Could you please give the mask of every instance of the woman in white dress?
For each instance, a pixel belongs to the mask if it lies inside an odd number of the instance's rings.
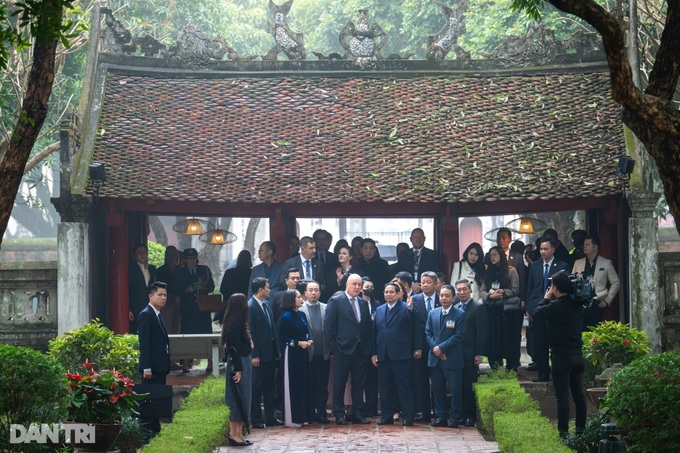
[[[453,286],[456,282],[462,279],[467,279],[471,284],[472,293],[471,297],[475,300],[480,300],[480,289],[483,279],[485,267],[483,261],[484,254],[481,245],[475,242],[469,245],[463,253],[461,261],[454,263],[450,281]]]

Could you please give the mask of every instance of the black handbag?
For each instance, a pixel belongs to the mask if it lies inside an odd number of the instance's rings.
[[[501,300],[503,300],[503,311],[516,311],[521,310],[521,303],[520,298],[515,296],[516,297],[505,297]]]

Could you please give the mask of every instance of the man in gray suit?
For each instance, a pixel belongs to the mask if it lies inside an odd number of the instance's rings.
[[[322,424],[330,423],[326,413],[326,403],[328,399],[328,386],[330,363],[330,349],[324,339],[324,318],[326,311],[326,304],[319,301],[320,295],[320,287],[316,281],[304,280],[298,283],[297,289],[302,295],[304,302],[300,310],[306,315],[309,329],[313,343],[308,349],[310,361],[309,392],[309,408],[308,413],[310,421],[314,420]]]
[[[359,297],[362,289],[362,277],[357,274],[351,274],[347,280],[345,292],[331,298],[327,305],[324,320],[324,340],[328,345],[333,355],[333,410],[337,425],[347,425],[344,403],[344,394],[347,381],[351,373],[352,385],[352,423],[363,424],[371,423],[363,416],[364,412],[363,394],[365,386],[366,372],[370,350],[370,341],[372,325],[370,310],[367,301]]]

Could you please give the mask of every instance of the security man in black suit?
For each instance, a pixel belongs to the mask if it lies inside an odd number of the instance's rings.
[[[455,282],[455,289],[459,303],[455,306],[466,313],[466,327],[462,342],[464,367],[463,368],[462,389],[463,395],[462,406],[463,416],[457,423],[472,428],[475,424],[477,408],[472,384],[477,381],[479,370],[486,346],[487,328],[488,322],[486,314],[486,308],[481,301],[476,301],[471,297],[472,291],[470,280],[462,279]]]
[[[128,274],[129,314],[129,332],[133,334],[138,332],[137,322],[136,317],[144,308],[148,303],[148,285],[156,280],[156,266],[148,264],[148,249],[146,245],[142,243],[136,243],[133,249],[134,260],[130,262]]]
[[[344,396],[347,380],[351,372],[352,392],[352,423],[363,424],[371,423],[364,417],[364,405],[363,398],[369,354],[371,349],[370,341],[372,325],[370,310],[367,301],[360,297],[362,289],[362,277],[357,274],[351,274],[347,280],[345,292],[331,298],[328,302],[324,318],[324,341],[328,344],[333,355],[333,412],[335,416],[337,425],[345,425],[349,422],[345,418]]]
[[[139,370],[143,378],[142,384],[165,384],[167,375],[170,370],[169,341],[168,334],[159,313],[165,305],[167,300],[167,285],[162,282],[155,282],[148,286],[148,305],[138,314],[137,321],[140,354],[139,363]],[[158,418],[146,419],[153,436],[160,431],[160,423]]]
[[[265,419],[267,426],[278,426],[283,425],[282,421],[275,417],[275,381],[277,362],[280,355],[278,342],[274,333],[274,318],[268,300],[270,289],[268,279],[261,277],[257,277],[250,283],[253,295],[248,302],[249,316],[249,328],[254,347],[251,354],[252,366],[252,385],[251,418],[253,428],[261,429],[265,427],[262,420],[261,401],[264,400]]]
[[[423,246],[426,238],[422,229],[418,228],[412,230],[410,238],[413,247],[407,251],[402,253],[398,256],[397,271],[404,271],[408,272],[412,275],[416,292],[420,290],[417,285],[423,272],[430,271],[435,273],[441,271],[441,259],[439,253]]]

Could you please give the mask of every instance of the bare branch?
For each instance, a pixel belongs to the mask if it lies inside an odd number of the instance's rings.
[[[47,146],[28,161],[24,169],[24,176],[29,172],[48,156],[53,153],[59,151],[60,147],[60,142],[57,141]]]

